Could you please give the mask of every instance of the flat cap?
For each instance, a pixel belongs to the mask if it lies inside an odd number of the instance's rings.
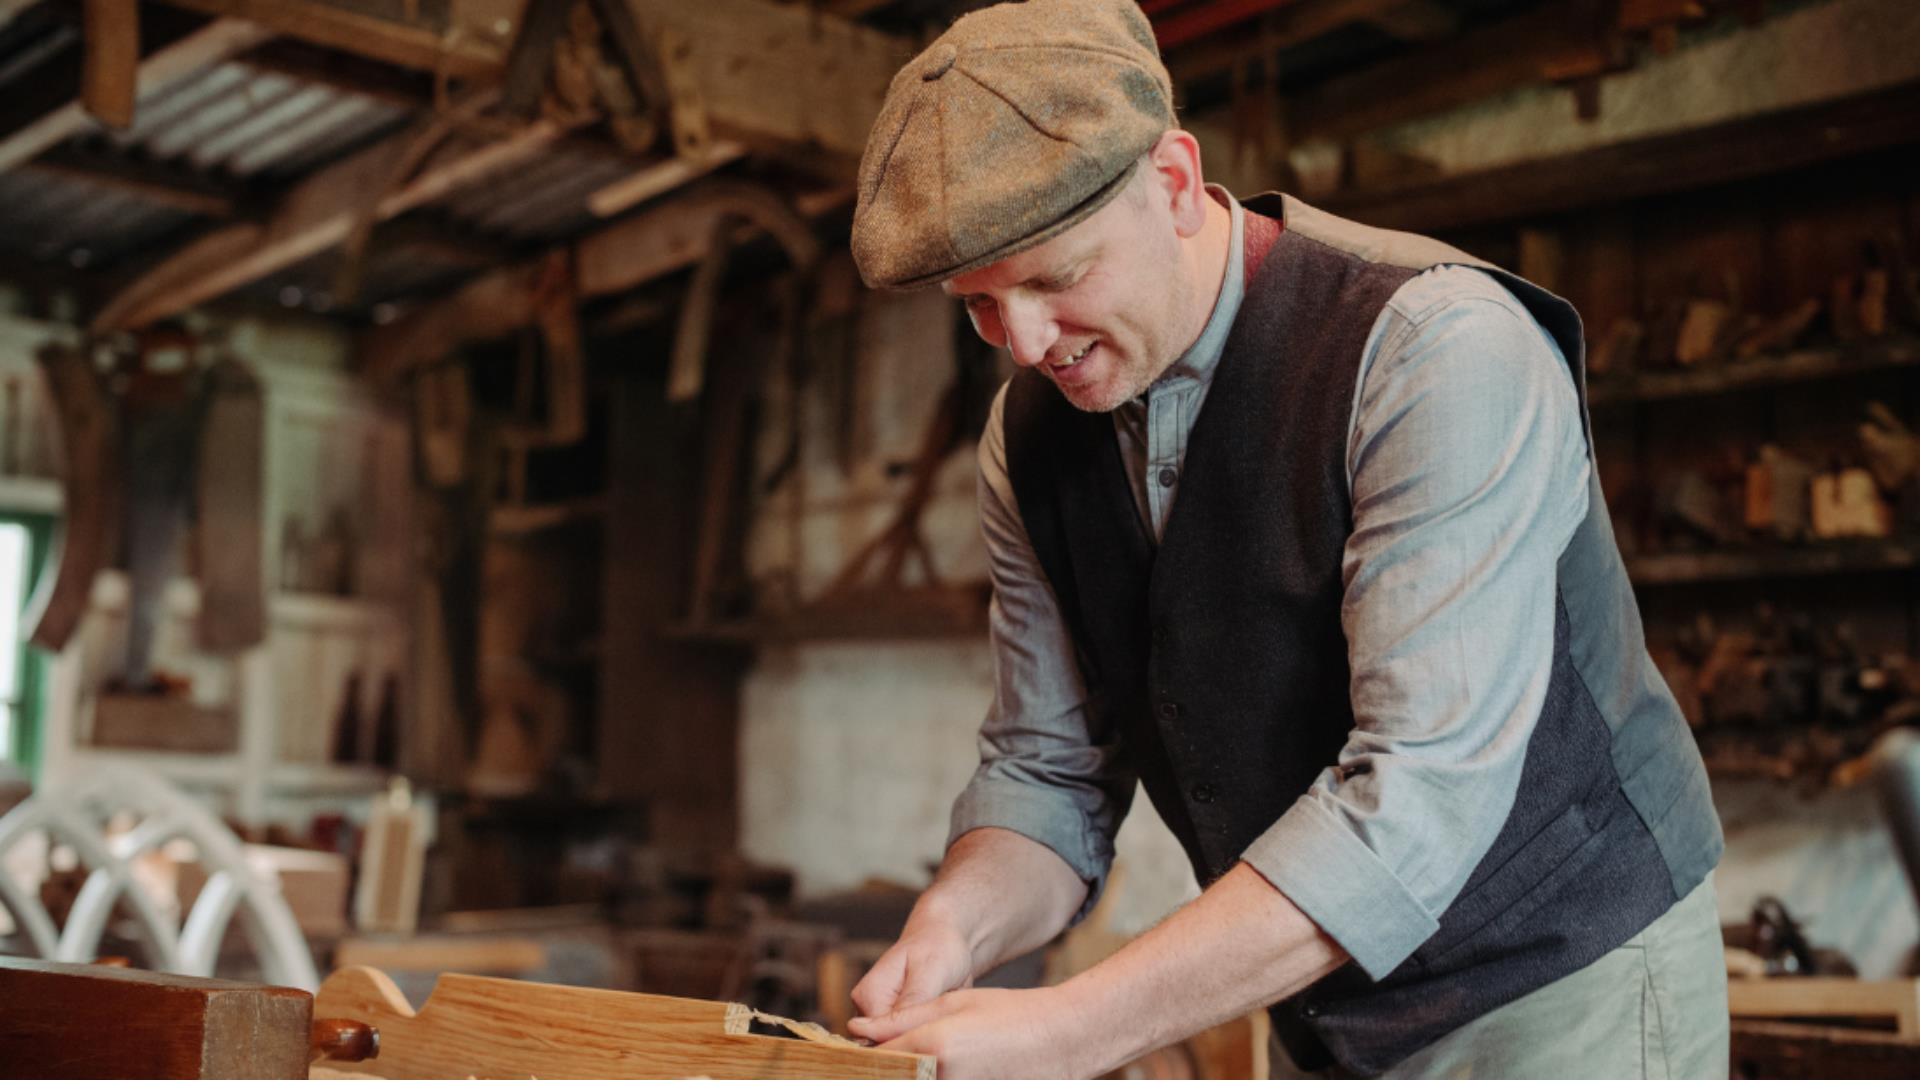
[[[962,18],[895,76],[867,142],[859,172],[851,248],[862,277],[872,288],[912,288],[968,272],[1042,243],[1096,212],[1124,187],[1138,158],[1175,124],[1170,78],[1159,57],[1151,27],[1134,0],[1030,0],[987,7]]]

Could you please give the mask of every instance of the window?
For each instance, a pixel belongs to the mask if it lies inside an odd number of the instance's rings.
[[[44,660],[24,641],[23,613],[35,585],[51,531],[51,520],[37,515],[0,513],[0,759],[15,761],[32,767],[38,759],[39,694]]]

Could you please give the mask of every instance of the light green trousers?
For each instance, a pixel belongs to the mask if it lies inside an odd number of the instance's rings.
[[[1390,1080],[1725,1080],[1729,1070],[1729,1020],[1723,951],[1712,876],[1642,932],[1587,967],[1473,1021],[1432,1044],[1383,1075]],[[1339,1068],[1311,1074],[1298,1071],[1275,1041],[1270,1050],[1272,1080],[1347,1080],[1356,1075]]]

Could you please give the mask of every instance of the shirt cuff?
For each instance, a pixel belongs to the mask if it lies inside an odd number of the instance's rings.
[[[1393,971],[1438,929],[1438,920],[1419,902],[1389,867],[1346,824],[1310,795],[1299,800],[1247,848],[1241,857],[1339,944],[1368,976],[1377,982]]]
[[[987,778],[973,780],[957,799],[952,811],[948,847],[970,830],[988,827],[1008,829],[1052,850],[1089,886],[1087,898],[1069,924],[1077,924],[1091,911],[1101,895],[1113,857],[1112,842],[1064,792],[1053,792],[1018,781]]]

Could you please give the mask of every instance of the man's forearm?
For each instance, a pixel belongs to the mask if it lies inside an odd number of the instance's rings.
[[[916,906],[912,918],[941,918],[965,937],[973,958],[973,970],[977,975],[1043,945],[1064,929],[1086,899],[1088,886],[1053,850],[1018,833],[998,828],[981,828],[965,833],[949,848],[935,881]]]
[[[1076,1021],[1097,1025],[1106,1036],[1093,1042],[1107,1055],[1096,1071],[1107,1071],[1148,1052],[1295,994],[1346,963],[1347,953],[1254,869],[1241,863],[1196,899],[1113,956],[1057,988]]]

